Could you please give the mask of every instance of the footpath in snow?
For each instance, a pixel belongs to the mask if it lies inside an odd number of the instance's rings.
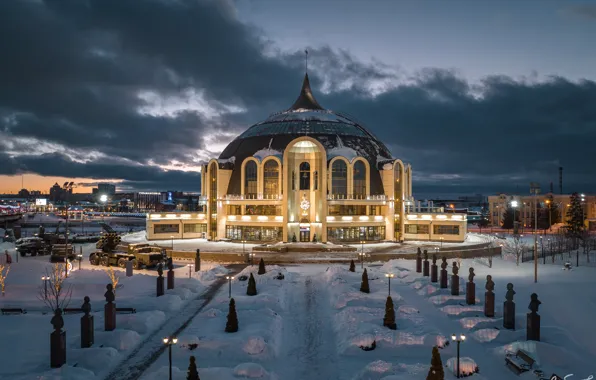
[[[320,279],[309,275],[302,275],[297,280],[287,295],[288,308],[286,317],[283,325],[282,352],[280,356],[280,363],[277,373],[284,374],[283,379],[292,380],[310,379],[315,380],[340,379],[338,371],[338,361],[336,349],[335,336],[332,326],[333,321],[329,312],[329,296],[324,284]]]

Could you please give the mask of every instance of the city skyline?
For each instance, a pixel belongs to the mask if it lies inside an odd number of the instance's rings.
[[[582,1],[543,1],[540,7],[527,3],[454,1],[447,4],[434,1],[373,2],[364,10],[358,2],[345,2],[339,10],[332,1],[314,2],[231,1],[153,2],[140,6],[134,1],[91,1],[84,7],[76,2],[7,2],[0,4],[0,33],[19,37],[0,41],[7,58],[0,66],[0,126],[0,193],[19,192],[22,173],[26,173],[26,188],[40,190],[68,180],[78,183],[117,182],[121,188],[136,190],[176,189],[195,192],[200,186],[199,163],[218,154],[239,133],[271,113],[287,108],[297,95],[304,70],[304,49],[309,50],[309,72],[314,92],[323,107],[352,114],[388,145],[393,155],[413,164],[416,194],[528,193],[529,182],[539,182],[546,193],[551,181],[558,192],[558,166],[564,167],[564,192],[596,192],[596,170],[586,158],[596,135],[594,103],[596,99],[596,55],[589,48],[589,36],[596,34],[596,8]]]

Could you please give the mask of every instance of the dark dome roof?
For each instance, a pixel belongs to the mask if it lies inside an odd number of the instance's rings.
[[[385,145],[381,142],[368,130],[349,116],[322,108],[314,97],[311,90],[308,76],[306,73],[299,97],[288,110],[272,114],[269,118],[252,126],[230,143],[219,157],[220,166],[230,169],[237,167],[248,157],[253,156],[262,159],[267,156],[276,156],[280,158],[289,143],[299,137],[308,136],[317,140],[325,147],[328,160],[338,155],[351,159],[357,156],[361,156],[368,160],[371,168],[378,169],[380,164],[392,160],[391,154]],[[376,194],[372,188],[381,186],[379,173],[375,170],[376,176],[371,175],[371,194]],[[238,182],[239,188],[240,176],[239,170],[234,170],[231,180],[230,187],[235,188],[234,182]],[[239,189],[229,189],[228,194],[239,194]],[[379,186],[373,186],[374,181]],[[237,175],[239,180],[234,180]]]

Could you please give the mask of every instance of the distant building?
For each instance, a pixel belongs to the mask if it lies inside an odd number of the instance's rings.
[[[22,198],[29,198],[30,196],[30,192],[26,189],[22,189],[18,192],[18,196]]]
[[[530,195],[501,194],[488,197],[490,225],[497,227],[501,226],[506,209],[512,205],[511,201],[517,201],[517,206],[515,209],[516,215],[519,215],[520,227],[534,228],[535,215],[536,201],[538,204],[538,209],[548,208],[548,203],[551,197],[560,217],[560,222],[565,222],[570,200],[570,194],[559,194],[547,193],[536,196]],[[585,194],[582,204],[585,212],[586,224],[589,230],[596,231],[596,195],[589,195]]]
[[[72,188],[66,189],[62,187],[57,183],[56,183],[50,188],[49,195],[49,200],[52,202],[63,202],[67,200],[72,193]]]
[[[103,195],[107,195],[108,197],[113,196],[116,192],[116,187],[114,184],[106,183],[98,183],[97,192],[98,194]]]

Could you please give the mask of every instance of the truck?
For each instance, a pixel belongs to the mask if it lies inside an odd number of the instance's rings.
[[[89,255],[90,265],[115,266],[125,268],[128,261],[132,261],[134,269],[151,268],[155,267],[165,259],[160,250],[158,251],[148,249],[144,246],[140,247],[136,244],[122,244],[119,236],[114,232],[104,234],[96,244],[97,250]]]
[[[36,237],[23,237],[25,238],[18,239],[15,243],[15,250],[19,253],[21,257],[25,257],[27,255],[35,256],[40,255],[45,255],[50,253],[49,247],[42,238]]]

